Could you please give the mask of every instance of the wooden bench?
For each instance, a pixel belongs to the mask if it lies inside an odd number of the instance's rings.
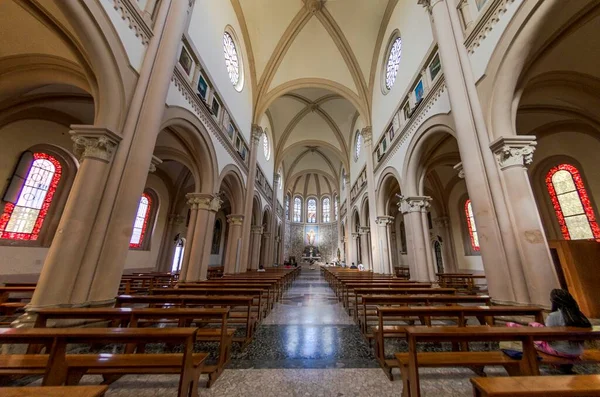
[[[34,327],[39,328],[48,327],[48,320],[107,320],[113,326],[119,324],[123,327],[138,327],[148,324],[157,324],[174,323],[180,327],[189,327],[193,322],[198,326],[202,326],[215,319],[220,322],[220,328],[201,328],[197,330],[197,341],[204,342],[218,342],[219,348],[218,361],[216,365],[204,365],[201,372],[208,375],[207,387],[211,387],[224,371],[225,366],[229,363],[231,354],[231,346],[235,329],[226,328],[229,314],[229,308],[209,309],[187,308],[170,308],[166,309],[160,308],[43,308],[36,311],[37,316]],[[137,348],[138,352],[143,351],[143,346],[139,344],[131,344],[126,349],[126,353],[133,353]],[[29,345],[28,353],[40,353],[42,346]]]
[[[174,289],[175,293],[182,293],[176,290],[187,291],[204,291],[197,293],[210,294],[214,291],[218,291],[217,294],[235,294],[252,295],[254,294],[261,297],[261,305],[264,306],[259,317],[259,320],[266,316],[271,309],[278,296],[278,291],[275,283],[259,283],[245,282],[241,283],[237,282],[228,282],[216,281],[212,282],[196,283],[192,285],[187,284],[183,285],[179,285]],[[260,289],[262,292],[254,291]]]
[[[354,306],[353,300],[357,298],[354,292],[355,289],[370,288],[389,288],[416,289],[431,288],[432,284],[430,283],[408,282],[404,280],[388,281],[390,280],[382,281],[360,282],[351,282],[343,284],[340,292],[343,305],[347,309]]]
[[[203,364],[207,357],[207,353],[193,353],[193,346],[196,339],[197,329],[193,328],[38,328],[22,329],[8,328],[0,330],[0,344],[43,344],[50,347],[47,354],[30,354],[0,355],[0,374],[20,375],[43,374],[42,386],[75,385],[83,374],[97,374],[107,376],[119,376],[127,374],[180,374],[178,397],[198,397],[198,382]],[[66,354],[67,344],[158,343],[184,344],[183,353],[147,354]]]
[[[491,365],[504,365],[510,375],[532,376],[539,376],[539,364],[537,352],[533,342],[538,340],[543,341],[553,341],[560,340],[575,341],[596,340],[600,339],[600,331],[571,327],[490,327],[486,326],[448,327],[406,327],[405,331],[408,339],[408,353],[397,353],[395,356],[399,363],[403,384],[403,396],[420,397],[419,376],[418,367],[423,366],[467,367]],[[509,361],[505,361],[508,357],[499,351],[481,352],[460,351],[436,353],[417,353],[417,343],[424,342],[452,342],[463,343],[477,341],[491,342],[512,341],[520,341],[523,346],[523,358],[516,361],[519,366],[512,366]]]
[[[600,375],[562,375],[558,376],[537,376],[533,377],[529,376],[515,377],[480,377],[471,379],[475,397],[531,397],[535,396],[554,397],[585,397],[600,396]]]
[[[147,304],[153,307],[195,307],[200,306],[209,308],[218,307],[226,307],[230,308],[230,316],[227,324],[242,325],[246,328],[246,333],[245,337],[234,337],[232,341],[241,343],[244,346],[250,343],[257,325],[257,316],[252,311],[254,296],[226,296],[204,295],[121,295],[116,297],[115,302],[115,307],[122,307],[125,305],[132,305]],[[232,308],[245,308],[243,312],[232,312]]]
[[[372,328],[375,341],[375,349],[376,357],[389,379],[393,381],[392,368],[399,366],[398,361],[394,359],[386,360],[385,355],[385,338],[401,338],[405,336],[406,325],[385,325],[391,321],[406,321],[412,318],[418,318],[423,326],[432,326],[432,318],[450,319],[456,322],[457,326],[462,327],[467,326],[467,317],[475,317],[481,325],[487,325],[491,326],[495,324],[495,317],[502,316],[532,316],[535,321],[543,323],[543,311],[542,307],[510,306],[415,306],[411,307],[377,307],[378,325]],[[465,343],[462,350],[468,350]]]
[[[108,386],[102,385],[96,386],[57,386],[35,387],[0,387],[0,397],[70,397],[74,396],[81,397],[102,397],[108,389]]]

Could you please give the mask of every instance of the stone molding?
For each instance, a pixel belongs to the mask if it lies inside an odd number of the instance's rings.
[[[194,193],[187,193],[186,196],[188,204],[192,210],[203,210],[215,212],[215,213],[219,211],[222,201],[218,194]]]
[[[232,226],[239,226],[243,225],[244,217],[244,215],[232,214],[226,216],[227,220],[228,223]]]
[[[372,126],[365,126],[361,131],[361,135],[362,135],[365,146],[371,146],[372,144],[373,133],[372,132]]]
[[[495,155],[501,170],[513,167],[525,167],[533,162],[533,155],[537,142],[535,136],[530,136],[524,135],[522,136],[501,137],[490,144],[490,148]]]
[[[115,149],[122,138],[114,132],[106,128],[86,125],[71,125],[70,135],[74,145],[74,154],[79,158],[80,162],[87,158],[93,158],[108,162],[112,159]]]
[[[431,204],[432,198],[428,196],[413,196],[409,197],[401,196],[399,204],[399,209],[403,214],[415,212],[426,212]]]
[[[260,126],[256,124],[252,124],[251,131],[251,148],[254,146],[258,145],[262,136],[264,132],[261,126]]]
[[[163,163],[163,161],[159,158],[157,156],[153,155],[151,161],[151,163],[149,169],[149,173],[153,173],[156,172],[157,168],[157,166]]]
[[[459,178],[464,179],[465,177],[465,175],[463,167],[462,162],[461,162],[452,167],[454,168],[453,169],[457,171],[458,175]]]
[[[514,0],[489,0],[489,6],[488,3],[478,19],[476,24],[466,38],[464,43],[469,54],[473,54],[480,45],[482,41],[486,39],[489,34],[505,13],[510,5],[516,1]]]
[[[306,8],[309,13],[314,14],[315,14],[321,10],[323,6],[324,0],[306,0],[305,5]]]
[[[147,46],[150,40],[153,36],[152,30],[140,12],[139,7],[131,0],[111,0],[113,4],[113,8],[119,13],[121,17],[128,25],[129,29],[133,30],[136,37],[140,38],[143,45]]]
[[[391,224],[393,223],[395,218],[390,216],[380,216],[376,218],[376,223],[378,226],[387,227],[387,225]]]

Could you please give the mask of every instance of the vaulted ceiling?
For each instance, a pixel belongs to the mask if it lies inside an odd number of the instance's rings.
[[[285,185],[290,190],[302,175],[317,170],[337,188],[342,167],[348,170],[353,130],[358,118],[362,118],[364,125],[370,125],[371,98],[374,84],[374,70],[386,27],[398,0],[230,0],[238,16],[247,49],[253,83],[254,119],[259,121],[266,112],[271,124],[276,165],[283,168]]]

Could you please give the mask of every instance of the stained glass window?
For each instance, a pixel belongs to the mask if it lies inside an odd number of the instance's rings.
[[[323,199],[322,206],[322,220],[325,224],[330,222],[330,200],[328,197]]]
[[[296,222],[301,222],[302,210],[302,201],[300,197],[295,197],[294,200],[293,217],[293,221]]]
[[[397,37],[393,43],[390,50],[386,66],[386,78],[385,83],[387,90],[391,89],[395,82],[399,68],[399,64],[401,56],[402,50],[402,41],[400,37]]]
[[[339,202],[339,198],[337,195],[334,200],[334,221],[338,221]]]
[[[129,248],[141,248],[147,229],[151,206],[151,199],[149,195],[145,193],[143,193],[139,203],[134,223],[133,232],[130,241]]]
[[[307,201],[307,223],[316,223],[316,218],[317,206],[316,201],[313,197]]]
[[[270,148],[269,139],[267,133],[263,133],[263,149],[264,155],[267,161],[270,159],[271,150]]]
[[[360,154],[362,143],[362,134],[357,130],[356,134],[355,153],[355,160],[358,159],[358,158]]]
[[[546,177],[546,184],[563,236],[565,240],[594,239],[600,242],[600,229],[596,221],[594,211],[587,193],[581,176],[577,168],[569,164],[561,164],[552,168],[548,173]]]
[[[289,219],[290,201],[290,196],[288,195],[286,195],[285,202],[285,219]]]
[[[32,162],[16,203],[7,202],[0,220],[0,238],[14,240],[37,240],[55,193],[62,171],[61,163],[53,157],[45,153],[34,153]]]
[[[465,203],[465,212],[467,223],[472,248],[475,252],[480,250],[478,235],[473,213],[471,201],[469,198]]]
[[[240,65],[236,45],[231,35],[227,32],[225,32],[223,38],[223,47],[227,71],[229,76],[230,80],[234,86],[238,86],[240,79]]]

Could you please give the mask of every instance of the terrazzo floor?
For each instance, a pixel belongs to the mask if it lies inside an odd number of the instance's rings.
[[[345,396],[376,397],[401,396],[402,387],[398,372],[394,372],[396,381],[390,382],[379,367],[370,349],[354,322],[346,313],[318,270],[304,268],[301,275],[294,284],[259,327],[251,344],[244,349],[234,348],[230,365],[211,389],[199,388],[199,396],[259,397],[284,396]],[[422,396],[449,397],[473,395],[469,380],[475,374],[467,369],[424,369],[420,371]],[[177,396],[178,376],[153,376],[125,376],[110,386],[107,397],[132,397]],[[407,345],[402,341],[386,346],[386,355],[392,356],[394,352],[407,351]],[[507,375],[502,368],[486,368],[486,372],[495,376]],[[98,377],[85,376],[81,384],[97,384],[102,380]],[[211,351],[210,346],[197,346],[198,351]],[[430,350],[439,350],[442,346],[432,346]],[[591,372],[596,372],[599,368],[593,368]],[[583,372],[590,372],[586,367]]]

